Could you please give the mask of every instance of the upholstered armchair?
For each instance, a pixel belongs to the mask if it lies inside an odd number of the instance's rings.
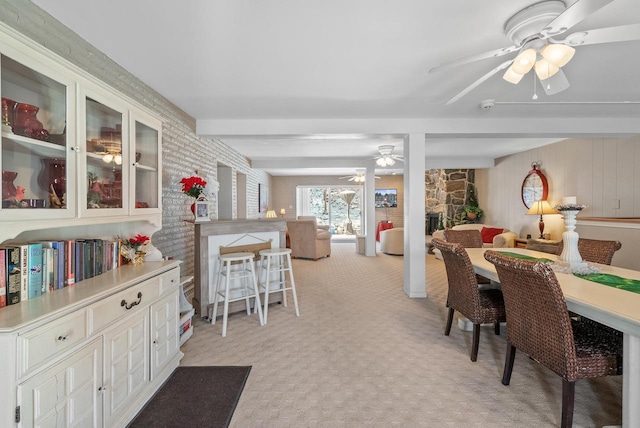
[[[319,229],[325,230],[328,231],[330,230],[330,225],[318,224],[317,223],[317,218],[314,216],[298,216],[297,219],[300,220],[311,220],[316,221],[317,227]]]
[[[313,219],[297,220],[287,220],[287,226],[293,258],[309,258],[315,261],[319,258],[324,257],[329,257],[331,253],[331,233],[327,230],[319,229],[314,216]]]

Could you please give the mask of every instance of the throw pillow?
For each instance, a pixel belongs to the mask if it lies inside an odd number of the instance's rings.
[[[494,237],[502,233],[504,229],[498,228],[491,228],[483,227],[481,231],[481,235],[483,243],[493,243],[493,241]]]

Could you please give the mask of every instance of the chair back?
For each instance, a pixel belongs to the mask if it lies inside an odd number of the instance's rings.
[[[610,265],[615,252],[621,248],[621,243],[618,241],[589,239],[583,238],[579,238],[578,243],[578,251],[584,260],[590,262]]]
[[[488,249],[485,253],[485,259],[494,264],[500,280],[505,305],[507,325],[507,340],[514,346],[549,368],[564,378],[575,375],[571,371],[576,371],[576,352],[571,322],[562,291],[555,275],[550,266],[544,263],[513,258]]]
[[[459,230],[449,229],[444,231],[444,235],[447,242],[452,243],[456,243],[460,244],[465,248],[483,248],[483,243],[481,234],[479,230],[472,229],[470,230]]]
[[[449,306],[457,310],[473,322],[481,318],[481,302],[478,284],[474,270],[468,255],[462,244],[456,243],[452,243],[433,237],[432,242],[433,246],[440,250],[444,261],[447,274],[448,284],[448,295],[447,302]]]

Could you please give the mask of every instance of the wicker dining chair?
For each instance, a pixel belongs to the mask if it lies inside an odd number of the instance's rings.
[[[551,267],[544,263],[513,258],[488,249],[485,253],[485,259],[494,264],[501,283],[507,315],[507,349],[502,381],[503,385],[509,385],[515,357],[516,349],[528,354],[531,358],[550,369],[563,378],[562,399],[562,416],[561,427],[567,428],[572,426],[575,391],[575,382],[580,379],[622,374],[622,336],[620,332],[590,320],[586,322],[572,320],[569,315],[562,291]]]
[[[449,243],[434,237],[432,244],[441,251],[446,268],[448,283],[448,295],[447,299],[448,315],[444,334],[449,336],[454,314],[456,310],[473,323],[473,339],[470,360],[476,362],[478,353],[480,329],[482,323],[494,323],[495,334],[500,335],[500,323],[506,320],[504,304],[501,291],[497,289],[480,289],[471,263],[467,253],[463,246],[457,243]]]
[[[615,252],[620,249],[622,245],[619,241],[607,240],[600,240],[583,238],[579,238],[578,243],[578,250],[583,259],[588,262],[598,263],[608,265],[610,265]],[[563,248],[561,244],[558,249],[558,256],[562,253]]]
[[[449,229],[444,231],[445,240],[450,243],[459,243],[465,248],[483,248],[483,243],[480,231],[475,229],[467,230],[457,230]],[[480,275],[476,275],[476,279],[479,284],[488,284],[492,282],[489,279]]]

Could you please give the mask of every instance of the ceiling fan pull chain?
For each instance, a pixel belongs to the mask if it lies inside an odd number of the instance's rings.
[[[533,95],[532,99],[535,100],[539,99],[538,98],[536,91],[536,73],[533,73]]]

